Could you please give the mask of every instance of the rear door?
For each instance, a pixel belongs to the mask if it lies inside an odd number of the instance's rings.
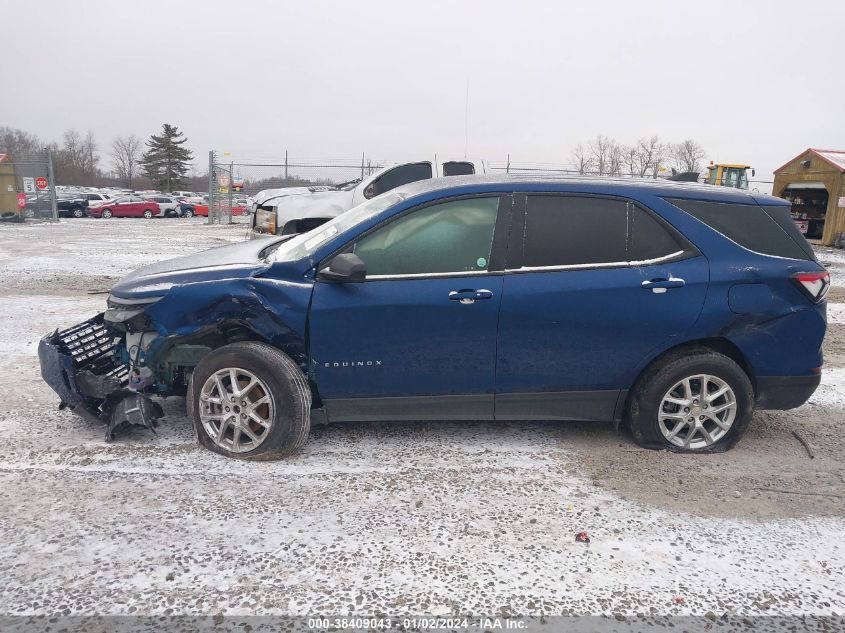
[[[152,204],[147,202],[142,198],[137,196],[130,196],[130,205],[127,205],[126,212],[127,217],[142,217],[144,207],[152,206]]]
[[[562,419],[613,420],[617,402],[630,386],[645,359],[669,345],[694,324],[704,302],[709,271],[706,259],[655,215],[626,199],[583,195],[530,194],[517,196],[514,218],[516,240],[511,239],[504,285],[497,346],[496,411],[497,419]]]
[[[402,164],[387,170],[377,176],[368,184],[357,187],[353,195],[353,206],[362,202],[361,195],[366,200],[406,184],[432,178],[433,174],[432,164],[428,162]]]

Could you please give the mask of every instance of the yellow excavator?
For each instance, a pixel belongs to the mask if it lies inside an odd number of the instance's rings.
[[[752,178],[755,174],[755,170],[751,166],[742,164],[725,164],[721,163],[715,164],[711,161],[708,167],[708,174],[706,182],[710,184],[741,189],[748,189],[749,185],[749,180],[748,171],[750,170]]]

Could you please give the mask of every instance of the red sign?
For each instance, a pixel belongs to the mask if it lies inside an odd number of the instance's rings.
[[[17,209],[21,209],[25,208],[26,204],[26,194],[22,193],[18,193],[17,196]]]
[[[38,177],[35,181],[36,187],[41,190],[43,190],[47,189],[48,185],[48,180],[44,177]]]

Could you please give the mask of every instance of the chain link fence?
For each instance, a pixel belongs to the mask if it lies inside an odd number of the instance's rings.
[[[21,222],[31,219],[57,219],[64,210],[59,208],[54,179],[51,156],[49,152],[34,154],[23,154],[15,156],[0,153],[0,222]]]

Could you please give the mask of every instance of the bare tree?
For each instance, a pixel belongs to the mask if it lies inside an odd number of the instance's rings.
[[[82,169],[85,176],[92,178],[97,174],[97,164],[99,161],[99,157],[97,154],[97,146],[94,134],[89,130],[82,142]]]
[[[620,150],[622,155],[622,162],[628,174],[633,177],[637,175],[637,169],[639,158],[638,147],[634,145],[630,146],[626,145],[624,146],[620,146]]]
[[[13,159],[16,158],[20,159],[32,156],[42,151],[44,146],[39,138],[35,135],[19,129],[4,126],[0,126],[0,153],[5,153],[11,155]]]
[[[672,157],[676,168],[680,171],[689,172],[701,172],[701,162],[706,156],[706,152],[703,147],[691,139],[687,139],[673,147]]]
[[[635,169],[633,175],[643,177],[650,173],[655,177],[660,165],[664,149],[657,136],[653,136],[649,138],[642,138],[637,141],[636,148],[636,154]]]
[[[142,141],[136,135],[132,134],[127,137],[117,137],[112,144],[111,156],[115,171],[118,177],[123,180],[126,186],[131,188],[133,179],[138,173],[140,168],[139,163],[141,155]]]
[[[572,152],[572,161],[579,174],[583,175],[591,170],[592,166],[592,162],[587,149],[582,144],[578,144]]]
[[[65,162],[70,166],[81,169],[83,162],[83,153],[84,153],[81,136],[77,130],[73,129],[69,129],[64,132],[61,150]]]
[[[605,136],[599,135],[589,144],[589,153],[593,169],[599,175],[605,175],[609,174],[612,150],[616,143],[611,139]]]
[[[624,162],[624,150],[623,146],[619,145],[615,140],[611,139],[610,143],[608,165],[607,174],[613,176],[617,176],[621,175]]]

